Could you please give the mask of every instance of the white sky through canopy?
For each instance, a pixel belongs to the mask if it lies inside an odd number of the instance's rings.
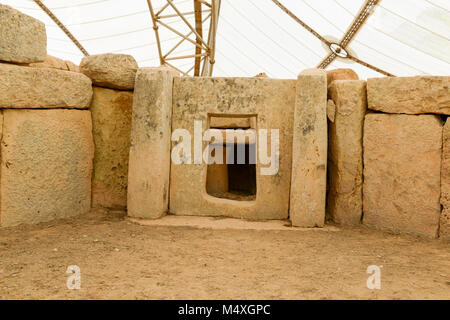
[[[270,0],[222,0],[217,37],[214,76],[253,76],[263,71],[273,78],[295,78],[301,70],[317,66],[331,51],[320,41],[291,18]],[[426,74],[450,76],[450,0],[381,0],[368,20],[347,48],[350,53],[359,59],[397,76],[406,76]],[[43,2],[73,34],[90,54],[112,53],[126,53],[134,56],[140,67],[159,65],[157,45],[146,0],[44,0]],[[326,39],[339,42],[363,4],[365,0],[280,0],[281,3]],[[46,23],[48,39],[48,54],[78,63],[84,55],[47,15],[31,0],[0,0],[0,3],[9,5]],[[362,79],[383,76],[377,72],[349,60],[338,58],[327,69],[346,67],[354,69]],[[172,46],[180,40],[177,36],[167,30],[161,34],[162,46]],[[186,11],[193,11],[193,0],[173,0]],[[178,47],[178,53],[185,55],[193,54],[193,46]],[[180,59],[177,66],[183,67],[194,62]],[[167,20],[173,27],[182,22],[177,18]],[[166,2],[160,0],[153,0],[154,7],[159,8]]]

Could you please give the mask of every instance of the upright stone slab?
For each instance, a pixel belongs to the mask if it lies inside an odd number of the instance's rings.
[[[359,80],[359,78],[355,71],[351,69],[345,68],[338,68],[340,69],[327,70],[327,83],[329,87],[331,85],[333,81],[340,80]]]
[[[356,225],[361,223],[362,211],[362,176],[363,162],[362,145],[364,117],[367,109],[366,88],[366,82],[355,80],[337,80],[331,84],[329,93],[335,105],[335,115],[334,122],[329,124],[329,137],[328,162],[329,184],[327,207],[328,213],[336,223],[348,225]]]
[[[93,124],[93,131],[95,146],[94,169],[92,187],[92,204],[94,207],[121,208],[126,208],[127,202],[128,164],[130,145],[131,117],[133,97],[133,92],[127,91],[120,91],[106,88],[94,87],[91,108]]]
[[[15,63],[28,63],[44,61],[46,57],[46,53],[47,39],[45,25],[40,21],[30,16],[26,15],[11,7],[6,5],[0,4],[0,60]]]
[[[369,109],[375,110],[387,113],[419,114],[432,113],[450,115],[450,77],[446,76],[416,76],[414,77],[391,77],[368,79],[367,85],[368,105]]]
[[[81,73],[78,73],[47,68],[39,68],[13,65],[0,63],[0,108],[31,108],[35,109],[44,108],[74,108],[81,109],[88,108],[90,104],[92,96],[92,84],[90,79]]]
[[[170,162],[172,103],[173,78],[175,74],[172,70],[165,68],[142,68],[137,71],[132,112],[131,144],[129,162],[128,185],[128,215],[132,217],[153,219],[158,218],[166,214],[168,210]]]
[[[91,180],[92,164],[94,149],[92,135],[91,116],[89,111],[77,110],[4,110],[3,135],[1,147],[0,214],[0,223],[2,227],[36,223],[83,214],[90,210],[91,198]]]
[[[109,53],[107,54],[92,55],[83,58],[79,66],[80,71],[91,79],[93,83],[98,86],[124,90],[131,90],[134,88],[136,73],[138,68],[138,64],[132,56],[124,54],[113,54]]]
[[[442,147],[442,121],[436,115],[410,115],[368,114],[365,119],[364,130],[364,215],[363,222],[367,225],[398,232],[422,235],[435,238],[438,232],[440,212],[440,182]]]
[[[290,217],[293,226],[304,227],[323,227],[325,218],[326,192],[327,150],[327,73],[323,70],[311,69],[303,72],[298,76],[294,119],[292,173],[290,199]]]
[[[441,213],[439,233],[440,238],[447,240],[450,240],[450,123],[448,117],[443,129],[443,150],[442,159],[441,182],[441,197],[442,211]]]

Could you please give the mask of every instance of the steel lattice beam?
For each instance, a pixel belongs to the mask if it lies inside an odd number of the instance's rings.
[[[318,68],[324,69],[327,67],[338,57],[349,59],[387,76],[394,76],[394,75],[357,58],[348,53],[346,49],[361,28],[367,20],[375,7],[379,2],[379,0],[366,0],[363,6],[343,37],[339,43],[334,43],[329,41],[300,19],[277,0],[271,0],[292,18],[304,28],[325,44],[330,50],[330,54],[322,60],[318,66]]]
[[[215,52],[215,40],[221,0],[193,0],[194,11],[186,12],[181,12],[173,0],[166,0],[166,4],[155,14],[151,0],[147,0],[148,5],[155,33],[159,57],[161,65],[165,65],[175,69],[183,75],[188,76],[192,72],[192,76],[211,76],[213,71]],[[180,37],[180,41],[168,50],[164,52],[161,43],[159,31],[160,26],[166,29]],[[178,17],[185,28],[187,26],[190,31],[186,34],[167,24],[163,20],[170,17],[171,18]],[[182,43],[190,42],[193,46],[193,55],[173,56],[176,50]],[[170,61],[186,59],[191,59],[195,59],[193,65],[187,70],[182,70],[173,65]],[[204,35],[204,24],[209,21],[209,28],[207,40]],[[167,8],[171,8],[177,14],[161,15]],[[195,23],[193,26],[186,18],[194,14]]]

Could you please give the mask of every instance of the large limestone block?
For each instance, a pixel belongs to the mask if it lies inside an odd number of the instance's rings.
[[[67,71],[78,72],[79,72],[79,68],[77,65],[70,61],[61,59],[50,55],[47,55],[45,61],[41,62],[26,64],[26,66],[40,68],[50,68]]]
[[[304,227],[323,227],[325,218],[326,192],[327,150],[327,75],[324,70],[310,69],[301,73],[298,78],[294,119],[292,173],[290,199],[290,216],[293,226]]]
[[[293,123],[297,81],[265,78],[236,78],[180,77],[174,79],[173,96],[172,130],[186,130],[191,138],[187,143],[191,148],[179,149],[181,139],[175,138],[172,144],[172,153],[180,155],[184,161],[173,161],[170,173],[170,213],[177,215],[223,216],[251,220],[287,219],[289,215],[289,195],[291,175]],[[222,166],[208,165],[201,156],[202,152],[217,143],[207,138],[202,142],[202,136],[215,122],[214,117],[232,118],[233,117],[248,118],[247,124],[256,129],[257,139],[250,134],[256,130],[248,129],[235,134],[242,137],[248,132],[248,142],[257,141],[257,152],[258,160],[253,168],[233,170],[229,165],[226,172]],[[224,130],[216,129],[209,133],[223,134]],[[233,148],[229,146],[224,148],[225,155]],[[246,190],[239,195],[236,190]]]
[[[77,110],[4,110],[3,137],[1,145],[0,222],[2,227],[36,223],[82,214],[90,210],[91,198],[91,177],[94,148],[92,135],[91,116],[89,111]]]
[[[440,212],[440,181],[442,146],[442,122],[439,117],[432,115],[406,115],[368,114],[365,119],[364,130],[364,215],[363,222],[367,225],[400,232],[436,237],[438,231]]]
[[[136,74],[138,67],[137,63],[132,56],[124,54],[113,54],[110,53],[106,54],[92,55],[83,58],[80,64],[80,71],[91,79],[94,85],[116,89],[131,90],[134,88]]]
[[[368,105],[369,109],[390,113],[421,114],[427,113],[450,114],[450,77],[442,76],[418,76],[414,77],[392,77],[368,79],[367,85]]]
[[[32,17],[22,13],[9,6],[0,4],[0,60],[16,63],[27,63],[44,61],[46,57],[46,53],[47,39],[45,25],[40,21]]]
[[[450,240],[450,121],[447,119],[443,129],[443,150],[442,159],[441,182],[441,199],[442,209],[440,221],[440,238]]]
[[[84,74],[47,68],[38,68],[12,65],[0,63],[0,108],[76,108],[81,109],[89,107],[92,96],[92,84],[90,79]]]
[[[328,213],[336,223],[350,225],[355,225],[361,223],[362,211],[362,180],[363,156],[362,151],[363,127],[364,119],[367,107],[366,90],[366,82],[357,80],[339,80],[333,82],[330,87],[330,95],[335,104],[335,119],[329,126],[329,141],[328,160],[329,188],[327,206]]]
[[[333,81],[338,80],[359,80],[359,78],[356,72],[351,69],[345,68],[338,68],[340,69],[327,70],[327,82],[329,87],[331,85]]]
[[[128,162],[130,146],[131,112],[133,99],[133,93],[129,91],[120,91],[106,88],[94,87],[94,92],[91,107],[95,147],[94,168],[92,190],[92,197],[93,207],[98,206],[112,208],[125,208],[127,203],[128,166]]]
[[[168,210],[169,190],[170,158],[173,80],[175,73],[167,68],[140,68],[136,77],[136,85],[133,98],[131,140],[128,180],[128,216],[142,218],[158,218],[166,214]]]

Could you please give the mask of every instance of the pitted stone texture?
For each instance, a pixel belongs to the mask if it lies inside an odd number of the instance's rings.
[[[21,224],[31,224],[83,214],[90,210],[91,198],[91,178],[93,154],[94,150],[90,112],[81,110],[4,110],[3,137],[1,145],[1,187],[0,222],[3,227],[13,226]]]
[[[367,225],[398,232],[422,235],[435,238],[438,231],[440,212],[440,182],[442,147],[442,122],[439,117],[432,115],[406,115],[368,114],[365,119],[364,130],[364,214],[363,223]]]
[[[49,68],[61,70],[69,71],[68,67],[65,61],[56,57],[49,55],[48,54],[44,62],[31,63],[26,66],[40,68]]]
[[[335,121],[329,124],[328,162],[329,184],[327,207],[328,213],[336,223],[348,225],[356,225],[361,223],[362,211],[362,184],[363,156],[362,152],[363,126],[365,114],[367,109],[366,88],[366,82],[357,80],[338,80],[333,82],[329,88],[331,97],[336,106]]]
[[[46,52],[47,40],[45,24],[38,20],[30,16],[24,14],[7,5],[0,4],[0,60],[15,63],[27,63],[44,61],[46,57]]]
[[[109,53],[107,54],[92,55],[83,58],[80,64],[80,71],[91,79],[94,85],[116,89],[127,90],[132,90],[135,85],[135,79],[138,66],[135,60],[132,56],[124,54],[113,54]]]
[[[270,164],[262,164],[260,160],[256,165],[256,199],[241,201],[221,198],[213,196],[207,193],[205,188],[207,179],[208,165],[200,159],[200,164],[172,164],[171,168],[170,191],[170,212],[177,215],[222,216],[254,220],[265,219],[287,219],[288,215],[292,152],[292,134],[296,81],[264,78],[214,78],[200,77],[194,78],[183,77],[174,79],[173,96],[173,129],[184,129],[188,131],[191,137],[191,160],[195,162],[194,145],[194,120],[202,121],[202,131],[198,140],[201,150],[205,150],[210,142],[201,142],[203,132],[207,129],[209,115],[214,115],[226,117],[239,115],[243,117],[255,117],[257,122],[256,126],[257,130],[268,129],[267,149],[269,155],[271,151],[271,129],[279,129],[279,168],[266,175],[261,174],[269,168]],[[172,146],[178,145],[175,141]]]
[[[45,61],[41,62],[26,64],[26,66],[40,68],[49,68],[67,71],[78,72],[79,72],[79,68],[77,65],[70,61],[61,59],[50,55],[47,55]]]
[[[446,76],[418,76],[414,77],[392,77],[368,79],[367,85],[368,105],[369,109],[390,113],[418,114],[433,113],[450,115],[450,77]]]
[[[92,96],[92,84],[90,79],[84,74],[47,68],[38,68],[12,65],[0,63],[0,108],[88,108],[90,104]]]
[[[76,72],[80,72],[80,70],[79,66],[72,62],[68,60],[65,60],[65,62],[67,66],[68,71]]]
[[[359,78],[355,71],[351,69],[343,68],[338,68],[340,69],[329,70],[325,71],[327,72],[327,83],[329,87],[331,85],[333,81],[338,80],[359,80]]]
[[[91,107],[95,148],[94,167],[92,191],[92,203],[95,208],[97,206],[111,208],[125,208],[127,204],[128,164],[130,145],[131,113],[133,98],[133,92],[127,91],[120,91],[106,88],[94,87],[94,92]]]
[[[443,129],[443,149],[442,160],[441,183],[441,202],[443,209],[441,213],[440,224],[440,238],[447,240],[450,240],[450,123],[448,117]]]
[[[323,227],[325,220],[326,192],[327,152],[327,75],[324,70],[314,69],[309,69],[300,73],[297,82],[293,134],[292,175],[290,197],[290,217],[293,226],[302,227]]]
[[[172,96],[173,80],[177,73],[167,68],[140,68],[136,77],[136,85],[133,98],[131,140],[128,179],[128,196],[127,200],[128,210],[128,215],[132,217],[154,219],[159,218],[167,213],[168,209],[169,193],[170,156],[172,111]]]

